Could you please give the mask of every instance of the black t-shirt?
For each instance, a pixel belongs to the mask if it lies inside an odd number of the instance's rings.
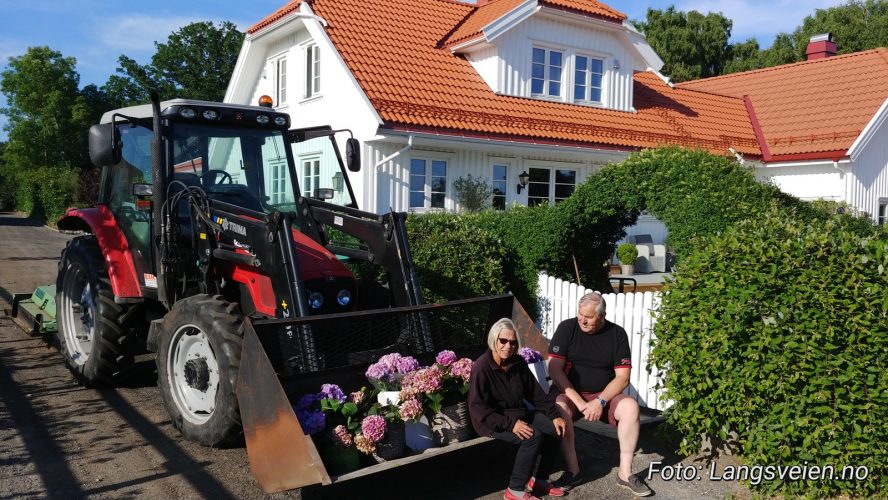
[[[586,333],[580,330],[579,323],[575,317],[561,322],[557,328],[549,345],[550,356],[564,359],[568,378],[574,389],[580,392],[601,392],[615,377],[615,368],[631,368],[631,356],[627,333],[623,328],[609,321],[605,321],[604,325],[595,333]]]

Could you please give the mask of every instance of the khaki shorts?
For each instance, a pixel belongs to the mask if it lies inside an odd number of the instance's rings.
[[[557,391],[553,385],[553,389],[549,395],[549,399],[556,403],[564,403],[568,410],[571,420],[575,421],[582,418],[582,414],[573,402],[563,393]],[[616,428],[617,422],[615,415],[617,405],[620,401],[628,396],[621,393],[616,396],[606,404],[599,420]],[[591,393],[587,392],[580,392],[580,395],[587,401],[591,401],[597,398],[600,392]]]

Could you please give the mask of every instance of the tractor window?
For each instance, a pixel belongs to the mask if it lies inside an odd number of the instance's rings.
[[[327,189],[332,190],[333,197],[324,201],[343,206],[355,206],[344,168],[342,167],[336,144],[333,138],[329,136],[322,136],[293,144],[293,151],[296,162],[296,170],[300,188],[304,197],[319,198],[319,190]]]
[[[202,187],[212,199],[260,212],[295,209],[295,200],[283,133],[277,130],[233,129],[187,124],[176,124],[172,142],[173,167],[172,178],[188,185],[196,185]]]

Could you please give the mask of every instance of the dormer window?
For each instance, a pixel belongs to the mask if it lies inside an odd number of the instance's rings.
[[[561,88],[563,64],[563,52],[556,50],[544,48],[533,47],[532,64],[531,95],[535,97],[557,98],[561,98]]]
[[[602,59],[595,58],[583,55],[576,55],[575,60],[574,83],[574,90],[573,101],[579,103],[593,103],[597,104],[602,102],[602,85],[604,62]]]

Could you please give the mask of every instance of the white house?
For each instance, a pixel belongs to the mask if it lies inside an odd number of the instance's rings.
[[[351,129],[364,146],[361,171],[350,175],[360,208],[372,211],[423,211],[459,208],[453,194],[453,181],[470,174],[487,179],[495,189],[494,205],[501,209],[513,204],[558,203],[602,165],[620,161],[633,151],[668,143],[702,148],[718,154],[733,154],[756,163],[783,188],[800,196],[844,199],[863,210],[879,213],[872,200],[888,197],[885,177],[887,152],[881,126],[883,110],[866,111],[875,122],[859,132],[857,150],[847,146],[844,157],[830,158],[825,174],[859,178],[860,164],[872,165],[882,186],[865,192],[853,187],[837,193],[830,180],[823,192],[803,192],[776,174],[799,175],[816,183],[825,173],[809,164],[770,168],[776,144],[763,137],[771,129],[754,124],[756,117],[765,121],[767,106],[746,94],[695,87],[696,82],[673,87],[658,72],[663,63],[621,13],[595,0],[490,0],[470,4],[449,0],[413,0],[405,3],[386,0],[292,0],[249,29],[225,101],[254,104],[262,94],[272,95],[276,108],[290,113],[295,127],[322,125]],[[318,153],[296,150],[299,176],[310,174]],[[665,235],[663,228],[651,231],[659,243]]]

